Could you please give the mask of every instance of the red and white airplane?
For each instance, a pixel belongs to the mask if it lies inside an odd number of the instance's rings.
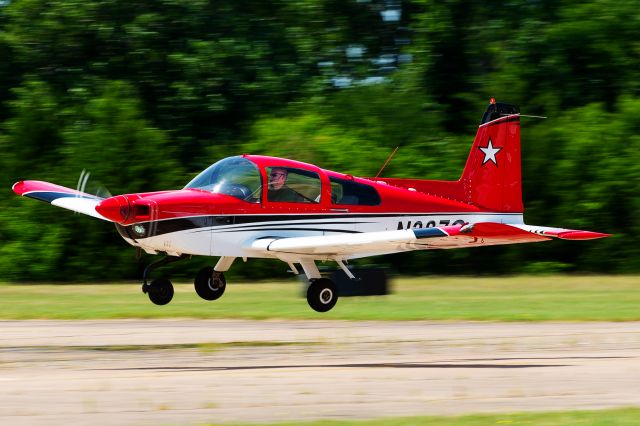
[[[221,257],[215,266],[201,269],[195,279],[195,290],[202,299],[215,300],[222,295],[226,286],[224,275],[236,258],[275,258],[287,263],[296,275],[299,264],[309,281],[306,300],[313,309],[322,313],[329,310],[337,303],[338,295],[335,283],[321,276],[315,261],[334,261],[351,279],[355,278],[344,262],[350,259],[415,250],[459,248],[544,241],[550,239],[585,240],[606,237],[604,233],[529,225],[524,224],[521,189],[520,138],[520,114],[517,106],[495,102],[493,98],[483,117],[461,177],[456,181],[386,178],[360,178],[319,168],[313,165],[287,159],[254,155],[235,156],[218,161],[198,175],[181,190],[128,194],[104,198],[42,181],[19,181],[12,187],[15,193],[114,223],[126,242],[151,254],[166,253],[165,258],[148,266],[144,274],[143,290],[154,304],[163,305],[173,298],[173,286],[167,278],[160,278],[147,283],[150,271],[157,266],[194,255]]]

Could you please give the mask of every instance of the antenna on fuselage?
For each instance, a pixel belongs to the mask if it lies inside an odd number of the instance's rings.
[[[375,178],[378,178],[386,166],[399,148],[399,146],[397,146],[387,159],[379,171],[376,175]]]

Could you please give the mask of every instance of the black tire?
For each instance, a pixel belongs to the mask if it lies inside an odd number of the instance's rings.
[[[172,299],[174,294],[174,289],[172,284],[170,280],[166,278],[159,278],[152,281],[147,291],[148,296],[151,302],[157,305],[165,305],[169,303]]]
[[[196,293],[204,300],[212,301],[221,297],[224,293],[226,286],[226,281],[223,272],[214,271],[213,267],[205,267],[200,270],[196,276],[194,283]]]
[[[338,295],[337,288],[334,282],[326,278],[320,278],[312,281],[311,282],[307,290],[307,300],[310,307],[318,312],[326,312],[332,309],[338,301]]]

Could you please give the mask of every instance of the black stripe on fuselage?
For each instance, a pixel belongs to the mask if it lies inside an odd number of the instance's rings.
[[[360,231],[341,229],[327,228],[289,227],[267,227],[269,228],[247,229],[242,229],[222,230],[218,231],[214,230],[213,233],[225,233],[244,232],[257,230],[264,231],[272,231],[276,230],[283,231],[289,231],[293,230],[296,231],[309,231],[326,232],[349,233],[360,233]]]
[[[399,213],[369,214],[332,214],[298,215],[292,214],[270,215],[240,215],[236,216],[224,215],[198,216],[183,218],[167,219],[124,226],[116,224],[119,233],[124,237],[132,239],[138,239],[170,233],[205,228],[203,231],[208,231],[210,227],[216,232],[226,231],[231,232],[258,230],[269,230],[273,229],[284,230],[288,228],[282,228],[282,222],[289,222],[290,226],[314,225],[316,227],[320,225],[350,225],[365,224],[374,222],[358,220],[363,219],[395,217],[436,216],[498,215],[510,215],[506,213],[448,213]],[[297,230],[310,230],[336,232],[358,232],[353,230],[337,230],[329,228],[298,228]],[[133,229],[137,224],[145,227],[145,235],[138,235]],[[146,236],[150,228],[152,233]],[[343,219],[353,219],[347,222]],[[342,219],[341,221],[331,219]]]
[[[283,226],[277,223],[282,221],[271,221],[271,223],[239,226],[230,226],[227,224],[221,224],[202,218],[191,218],[189,219],[181,219],[142,223],[144,224],[137,224],[145,227],[145,235],[142,236],[134,231],[134,225],[124,226],[120,225],[116,225],[120,234],[124,237],[132,239],[141,239],[150,236],[155,236],[169,233],[192,230],[195,232],[208,232],[212,231],[216,233],[259,231],[287,230],[308,231],[315,231],[349,233],[357,233],[358,231],[346,229],[324,228],[318,228],[318,226],[325,225],[343,225],[355,224],[355,222],[335,222],[327,221],[305,222],[302,223],[298,222]],[[312,225],[315,227],[301,227],[304,225]],[[372,223],[370,222],[358,222],[361,223]]]

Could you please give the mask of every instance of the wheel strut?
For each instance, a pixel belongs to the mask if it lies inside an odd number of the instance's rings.
[[[183,254],[179,256],[167,256],[157,261],[150,263],[145,269],[143,273],[143,283],[142,290],[144,294],[148,293],[150,287],[151,287],[148,283],[148,277],[152,270],[164,265],[176,262],[190,257],[189,255]]]

